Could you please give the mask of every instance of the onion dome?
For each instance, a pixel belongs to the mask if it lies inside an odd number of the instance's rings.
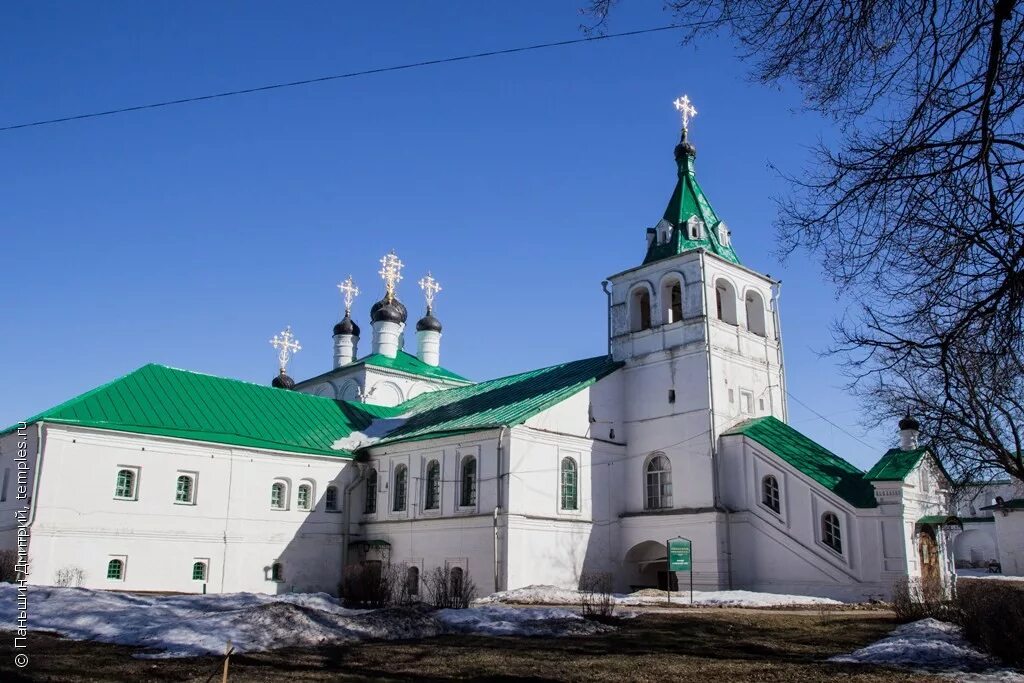
[[[347,312],[344,318],[333,327],[333,336],[341,335],[360,336],[360,327],[353,321]]]
[[[405,323],[408,317],[406,308],[397,298],[393,298],[389,301],[386,296],[371,307],[371,318],[372,322],[378,322],[382,321],[400,323]]]
[[[680,164],[688,159],[691,160],[695,158],[696,154],[696,147],[684,137],[674,149],[675,160]]]
[[[439,320],[433,316],[428,308],[427,314],[416,323],[416,331],[429,331],[442,332],[442,326]]]
[[[289,390],[294,388],[295,384],[294,380],[290,377],[282,370],[279,375],[272,380],[272,387]]]
[[[920,430],[920,423],[913,417],[909,413],[899,421],[899,430],[905,430],[909,429],[914,430]]]

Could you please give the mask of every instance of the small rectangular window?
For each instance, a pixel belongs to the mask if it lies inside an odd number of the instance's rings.
[[[5,502],[7,499],[7,492],[9,481],[10,473],[10,469],[6,468],[3,473],[2,488],[0,491],[0,502]]]
[[[765,402],[763,398],[762,398],[760,399],[759,400],[759,410],[763,412],[765,409]]]
[[[734,403],[735,399],[734,390],[730,388],[728,391],[728,397],[729,403]]]
[[[753,414],[753,396],[752,392],[742,391],[740,392],[741,402],[741,411],[745,414]]]
[[[669,391],[668,389],[668,402],[671,403],[675,403],[676,399],[676,393],[674,389],[670,389]]]

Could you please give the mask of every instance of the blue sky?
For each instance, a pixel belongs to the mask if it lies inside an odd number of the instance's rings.
[[[791,400],[791,424],[860,466],[869,466],[895,439],[895,426],[865,434],[834,358],[818,356],[830,343],[829,325],[842,306],[813,258],[803,255],[779,263],[772,198],[788,191],[769,164],[798,175],[807,163],[809,144],[836,136],[831,122],[801,111],[798,92],[753,84],[727,36],[713,36],[685,48],[668,32],[366,77],[85,121],[0,133],[0,223],[5,245],[0,281],[9,308],[0,347],[8,386],[0,396],[0,422],[11,423],[151,361],[259,382],[273,378],[276,360],[268,338],[290,323],[304,346],[289,370],[298,379],[330,369],[332,327],[340,315],[336,284],[351,272],[365,293],[356,303],[356,320],[368,328],[368,309],[381,290],[376,259],[393,247],[408,266],[399,294],[415,315],[422,306],[416,280],[429,269],[444,285],[435,309],[445,325],[441,364],[479,380],[605,352],[604,277],[641,262],[646,228],[658,221],[673,187],[678,118],[670,102],[685,91],[700,110],[690,133],[698,148],[697,174],[716,211],[729,223],[742,262],[783,280],[782,314],[789,387],[794,396],[855,435],[853,439]],[[515,3],[437,2],[241,4],[186,2],[5,4],[0,14],[0,125],[579,36],[579,0]],[[619,8],[610,29],[617,32],[672,22],[652,1]]]

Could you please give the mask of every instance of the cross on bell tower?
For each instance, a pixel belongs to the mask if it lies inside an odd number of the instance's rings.
[[[283,331],[276,335],[270,340],[270,344],[278,351],[279,375],[273,379],[272,385],[278,388],[290,389],[294,386],[294,382],[286,373],[286,369],[292,355],[301,350],[301,346],[292,333],[290,326],[287,326]]]

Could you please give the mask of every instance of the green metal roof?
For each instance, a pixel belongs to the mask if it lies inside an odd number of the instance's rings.
[[[1004,500],[1002,505],[997,504],[986,506],[979,509],[983,510],[991,510],[1014,509],[1024,509],[1024,499],[1012,499],[1010,500]]]
[[[906,477],[918,464],[928,451],[924,447],[907,451],[896,448],[890,449],[882,457],[865,475],[865,479],[872,481],[903,481]]]
[[[424,438],[436,438],[453,434],[521,424],[534,415],[564,400],[623,366],[606,355],[566,363],[466,386],[422,394],[398,406],[395,411],[406,418],[405,422],[388,433],[378,444]]]
[[[739,259],[731,245],[723,245],[719,239],[718,228],[721,221],[712,208],[695,177],[694,164],[695,151],[692,155],[683,145],[687,144],[684,130],[683,138],[677,150],[677,183],[664,214],[663,219],[673,226],[672,235],[666,243],[656,238],[649,247],[644,260],[645,264],[680,254],[686,251],[702,248],[734,263],[739,263]],[[704,222],[703,239],[689,240],[686,225],[690,218],[695,216]]]
[[[372,354],[364,357],[352,363],[311,378],[298,383],[300,385],[307,385],[319,380],[360,365],[367,365],[395,370],[406,373],[430,378],[463,383],[468,383],[472,381],[440,366],[432,366],[425,363],[415,356],[404,351],[399,351],[395,358],[390,358],[381,354]]]
[[[336,401],[311,395],[157,365],[149,364],[127,375],[90,391],[26,420],[30,423],[45,422],[181,438],[199,441],[308,454],[349,457],[351,453],[330,448],[334,441],[370,424],[373,418],[391,414],[395,409]]]
[[[864,477],[864,473],[853,465],[773,416],[750,419],[729,430],[725,435],[743,435],[764,446],[801,472],[856,507],[863,508],[877,507],[873,487]]]
[[[927,515],[920,518],[916,521],[916,524],[943,525],[958,525],[962,527],[964,520],[956,516],[944,515]]]

